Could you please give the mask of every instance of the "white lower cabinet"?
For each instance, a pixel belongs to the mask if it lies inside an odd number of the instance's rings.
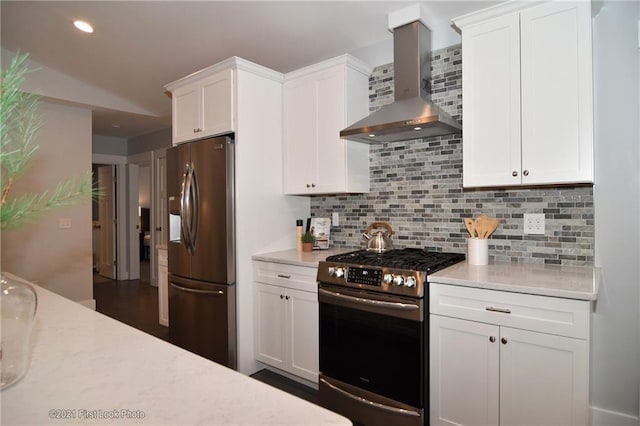
[[[168,327],[169,323],[168,294],[168,256],[167,249],[158,249],[158,292],[159,314],[159,323],[164,326]]]
[[[256,323],[255,328],[255,355],[257,360],[266,364],[313,382],[318,383],[318,306],[315,276],[317,268],[312,268],[256,261],[254,262]]]
[[[430,425],[588,425],[589,395],[589,322],[590,302],[435,284],[430,284]],[[552,324],[559,324],[560,335],[548,332]]]

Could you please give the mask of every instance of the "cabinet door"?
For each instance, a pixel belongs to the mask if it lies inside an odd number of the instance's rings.
[[[499,420],[499,390],[498,386],[499,360],[499,327],[483,323],[457,319],[430,314],[430,422],[431,426],[442,425],[497,425]]]
[[[463,101],[463,183],[465,187],[520,184],[521,155],[520,148],[520,52],[519,19],[518,14],[511,14],[481,23],[464,29],[462,33]]]
[[[318,75],[316,82],[317,114],[317,136],[315,150],[315,154],[317,161],[317,171],[315,181],[316,186],[315,192],[323,193],[340,191],[346,189],[346,141],[342,140],[339,135],[340,130],[345,127],[345,67],[338,67],[326,71]]]
[[[316,383],[318,382],[319,360],[318,356],[319,352],[319,317],[317,295],[315,292],[307,292],[288,289],[287,292],[288,301],[287,306],[289,323],[290,355],[290,372],[296,375]]]
[[[588,344],[586,340],[582,340],[502,327],[501,332],[500,355],[500,424],[511,425],[588,425]]]
[[[255,342],[256,359],[278,368],[285,369],[286,363],[286,335],[285,331],[286,321],[285,317],[286,313],[284,297],[284,289],[279,287],[256,283],[255,286],[256,329]]]
[[[522,154],[523,184],[584,182],[593,182],[593,123],[591,31],[591,7],[589,2],[552,2],[528,9],[521,13]]]
[[[233,70],[229,69],[216,74],[204,79],[200,82],[201,116],[201,126],[202,132],[198,134],[198,137],[203,137],[226,133],[234,131],[233,75]]]
[[[303,194],[312,192],[316,173],[316,125],[315,79],[310,78],[301,78],[284,83],[284,127],[283,131],[284,141],[284,193],[289,194]]]
[[[195,138],[197,134],[197,130],[200,126],[199,87],[197,83],[174,90],[172,94],[172,114],[173,144],[190,140]]]

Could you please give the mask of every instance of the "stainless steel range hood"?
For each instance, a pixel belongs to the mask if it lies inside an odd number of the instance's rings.
[[[430,31],[421,21],[417,20],[394,29],[394,91],[395,101],[339,132],[341,138],[369,143],[393,142],[434,136],[454,134],[462,131],[461,125],[448,114],[430,101],[429,88],[431,77],[430,53],[431,37]]]

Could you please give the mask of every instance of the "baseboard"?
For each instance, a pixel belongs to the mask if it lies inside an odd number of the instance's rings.
[[[592,406],[592,426],[640,426],[640,419],[639,417],[612,411]]]
[[[95,311],[96,309],[96,300],[94,299],[88,299],[90,300],[79,301],[78,303],[86,307]]]

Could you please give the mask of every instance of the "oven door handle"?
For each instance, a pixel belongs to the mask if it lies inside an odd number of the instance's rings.
[[[420,413],[413,411],[405,409],[394,407],[387,405],[368,400],[368,399],[355,395],[329,382],[323,378],[319,378],[322,382],[333,390],[351,399],[378,409],[396,414],[400,414],[402,415],[420,417]]]
[[[377,300],[363,298],[346,295],[320,288],[318,292],[326,296],[338,299],[345,300],[357,303],[373,305],[374,306],[389,308],[393,309],[406,311],[413,310],[417,310],[421,307],[415,304],[411,304],[396,302],[381,301]]]

